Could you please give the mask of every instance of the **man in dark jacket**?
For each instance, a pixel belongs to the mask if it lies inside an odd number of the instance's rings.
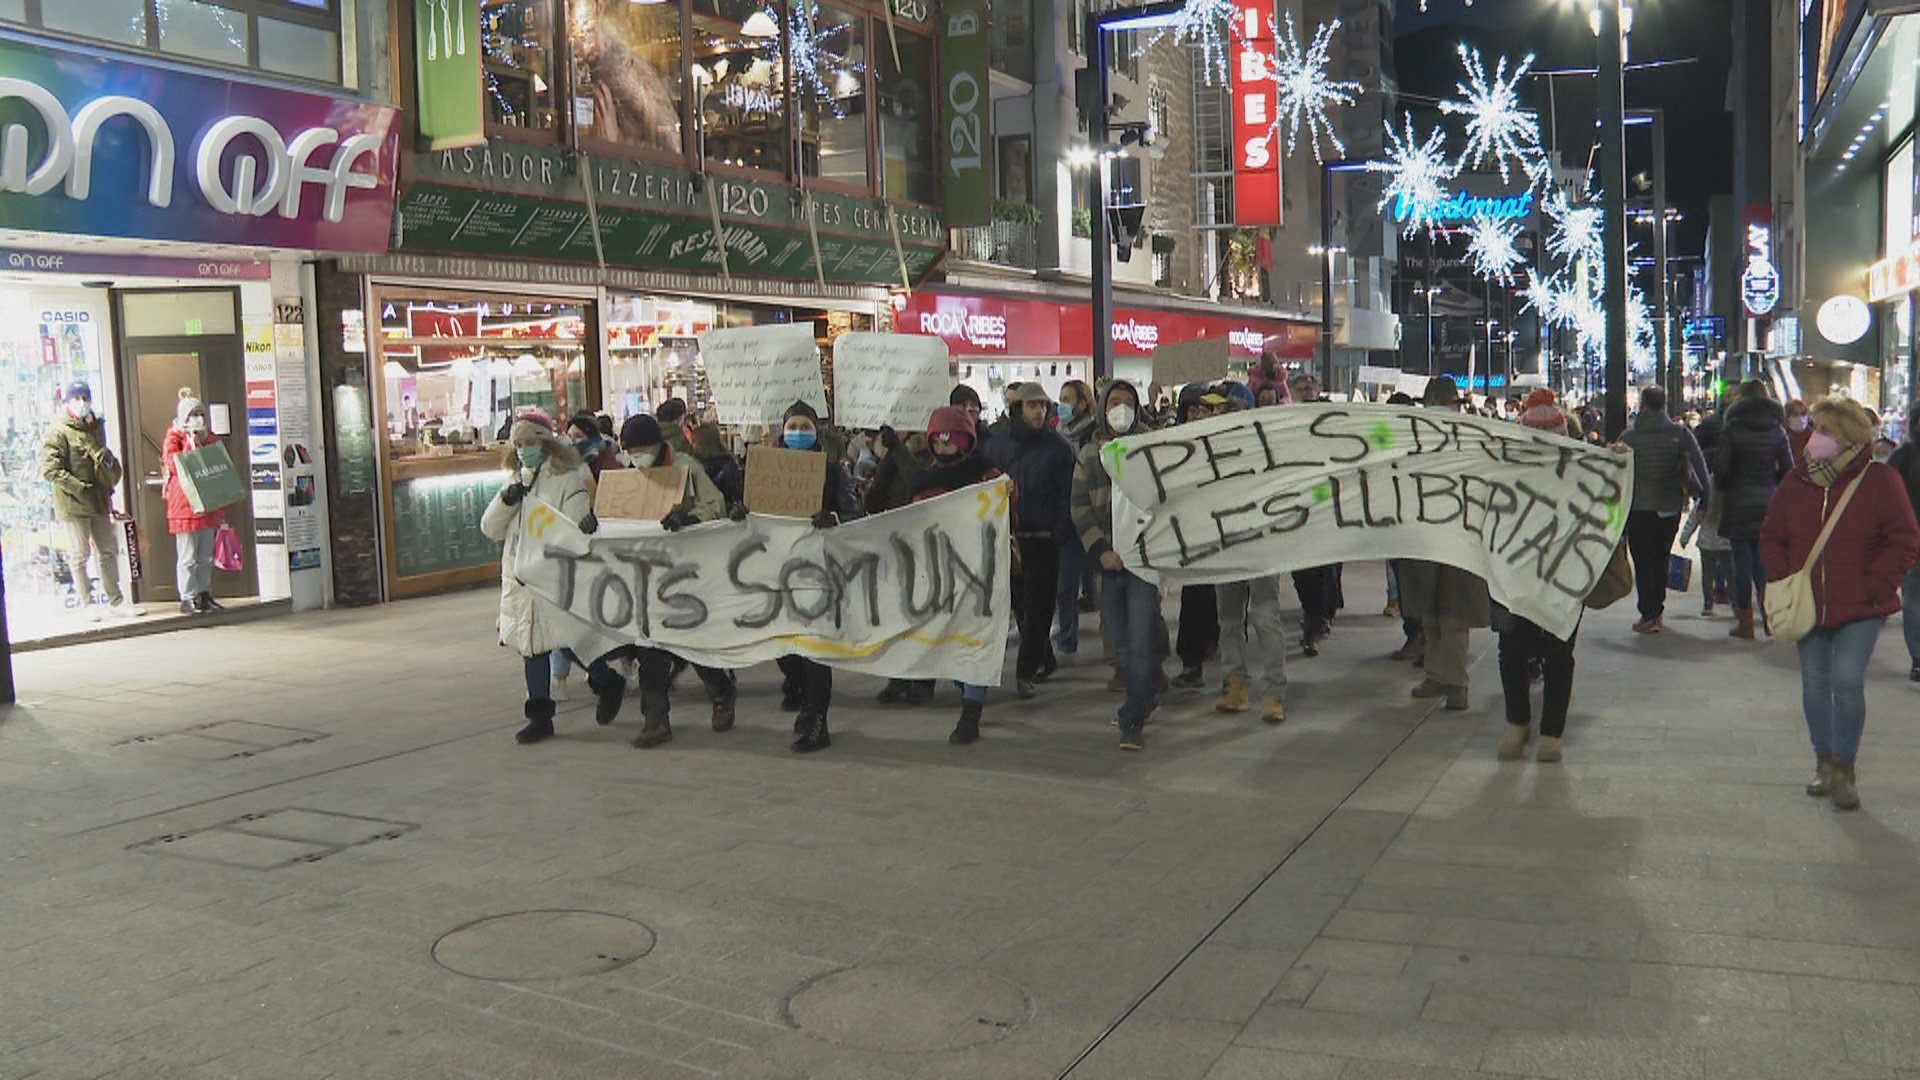
[[[1909,410],[1904,444],[1894,452],[1888,463],[1903,479],[1906,492],[1916,516],[1920,519],[1920,403]],[[1901,591],[1904,636],[1911,663],[1910,680],[1920,684],[1920,561],[1906,574]]]
[[[1130,382],[1115,379],[1105,390],[1098,434],[1080,453],[1072,481],[1071,520],[1088,554],[1100,569],[1102,628],[1115,653],[1117,666],[1124,682],[1125,696],[1117,717],[1121,750],[1137,751],[1144,748],[1144,725],[1156,706],[1154,622],[1159,606],[1158,586],[1130,572],[1124,557],[1114,546],[1112,481],[1100,459],[1100,450],[1111,438],[1144,432],[1138,391]]]
[[[69,562],[79,605],[93,621],[99,621],[103,610],[91,604],[91,580],[86,567],[92,555],[107,603],[103,613],[121,619],[145,614],[125,599],[120,584],[120,526],[112,519],[111,500],[124,472],[119,460],[104,444],[104,424],[93,411],[90,385],[78,380],[65,388],[63,414],[44,439],[41,456],[41,475],[53,488],[54,517],[66,528]]]
[[[1012,479],[1016,489],[1017,540],[1021,566],[1015,606],[1020,642],[1016,671],[1016,694],[1023,699],[1034,696],[1034,683],[1047,679],[1057,668],[1050,635],[1057,598],[1061,548],[1072,539],[1072,522],[1068,509],[1072,488],[1076,456],[1070,445],[1047,424],[1053,407],[1040,383],[1029,381],[1010,394],[1008,425],[985,442],[985,459]]]
[[[1754,638],[1754,592],[1763,589],[1767,578],[1758,553],[1761,528],[1779,483],[1793,468],[1792,454],[1784,427],[1785,414],[1782,406],[1771,398],[1766,383],[1756,378],[1741,385],[1737,401],[1726,410],[1724,428],[1713,458],[1713,483],[1721,493],[1722,512],[1720,532],[1730,542],[1734,568],[1732,597],[1737,621],[1728,636],[1750,640]]]
[[[1639,414],[1621,440],[1634,452],[1634,484],[1632,505],[1626,521],[1626,535],[1635,573],[1640,619],[1633,627],[1635,633],[1652,634],[1662,631],[1670,556],[1682,514],[1691,497],[1704,497],[1709,480],[1706,461],[1693,435],[1667,414],[1665,389],[1656,385],[1642,389]]]
[[[1468,676],[1471,630],[1490,625],[1491,604],[1487,582],[1467,570],[1423,560],[1399,560],[1396,564],[1403,612],[1419,621],[1425,636],[1424,668],[1427,676],[1411,693],[1415,699],[1443,698],[1447,710],[1464,711],[1470,707]],[[1456,382],[1444,374],[1429,381],[1423,400],[1426,409],[1460,412],[1463,404]]]

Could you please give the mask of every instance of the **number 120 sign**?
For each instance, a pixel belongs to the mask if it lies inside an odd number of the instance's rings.
[[[1274,128],[1277,99],[1276,87],[1269,73],[1277,51],[1272,26],[1272,0],[1243,0],[1237,5],[1231,81],[1235,223],[1241,226],[1282,225],[1281,177],[1279,143]]]

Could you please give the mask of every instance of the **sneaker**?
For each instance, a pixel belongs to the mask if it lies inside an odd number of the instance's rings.
[[[1138,752],[1144,749],[1144,729],[1133,729],[1129,731],[1122,730],[1119,745],[1122,751]]]
[[[1172,680],[1172,686],[1183,689],[1202,689],[1205,685],[1203,673],[1200,667],[1184,668],[1181,673]]]
[[[1531,735],[1530,726],[1518,724],[1510,724],[1498,745],[1496,756],[1499,761],[1516,761],[1521,759]]]
[[[129,619],[143,616],[147,613],[141,608],[122,599],[110,602],[106,607],[105,613],[108,617],[116,619]]]
[[[1265,723],[1272,725],[1283,723],[1286,718],[1284,702],[1271,698],[1264,698],[1262,718]]]
[[[1559,737],[1543,736],[1539,741],[1536,752],[1536,761],[1542,763],[1557,763],[1563,761],[1562,739]]]
[[[1028,700],[1034,698],[1037,692],[1034,679],[1016,679],[1016,697],[1022,700]]]
[[[1416,699],[1431,699],[1443,696],[1448,688],[1430,677],[1425,679],[1411,691],[1411,696]]]
[[[1665,628],[1662,619],[1658,616],[1641,620],[1632,625],[1632,629],[1636,634],[1650,635],[1659,633]]]
[[[1320,652],[1317,641],[1309,639],[1303,639],[1302,644],[1302,655],[1308,658],[1315,658],[1319,656]]]
[[[201,613],[199,608],[190,600],[182,600],[179,604],[179,613],[186,615],[196,615]]]

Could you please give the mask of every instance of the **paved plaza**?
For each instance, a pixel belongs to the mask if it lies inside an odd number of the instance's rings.
[[[19,655],[20,704],[0,715],[0,1078],[447,1078],[1293,1080],[1920,1078],[1920,687],[1909,683],[1896,626],[1884,634],[1872,677],[1860,814],[1839,815],[1799,791],[1810,767],[1791,647],[1737,644],[1678,595],[1667,634],[1635,637],[1629,603],[1587,619],[1565,764],[1496,763],[1501,721],[1491,633],[1476,632],[1473,709],[1454,714],[1408,698],[1416,673],[1384,658],[1400,638],[1380,608],[1379,566],[1349,567],[1347,614],[1317,660],[1294,658],[1287,724],[1212,712],[1212,694],[1173,693],[1138,756],[1117,751],[1097,640],[1030,703],[996,690],[978,746],[948,746],[957,694],[928,709],[887,711],[871,703],[878,679],[839,678],[831,751],[795,758],[771,665],[745,672],[738,728],[712,734],[695,679],[683,679],[669,747],[636,751],[637,703],[601,730],[577,688],[552,742],[518,747],[520,663],[490,641],[495,598],[487,591]]]

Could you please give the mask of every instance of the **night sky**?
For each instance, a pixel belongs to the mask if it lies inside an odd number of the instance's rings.
[[[1692,64],[1627,72],[1627,108],[1663,107],[1667,114],[1668,202],[1686,216],[1669,234],[1672,255],[1700,255],[1703,247],[1709,199],[1732,190],[1732,117],[1726,110],[1733,0],[1646,0],[1636,6],[1628,63],[1693,58]],[[1586,20],[1587,4],[1556,0],[1478,0],[1469,8],[1460,0],[1428,0],[1428,12],[1419,12],[1417,0],[1397,0],[1395,53],[1403,108],[1412,110],[1422,131],[1434,121],[1424,98],[1452,97],[1462,73],[1455,49],[1462,40],[1481,48],[1490,72],[1500,54],[1516,60],[1534,51],[1536,70],[1593,67],[1597,49]],[[1552,79],[1562,164],[1577,167],[1591,142],[1595,94],[1590,76]],[[1628,175],[1651,171],[1650,127],[1627,128]],[[1546,79],[1532,79],[1526,103],[1540,112],[1543,131],[1548,127],[1549,101]],[[1641,254],[1652,254],[1647,231],[1633,230]],[[1461,121],[1453,118],[1447,127],[1457,133]]]

